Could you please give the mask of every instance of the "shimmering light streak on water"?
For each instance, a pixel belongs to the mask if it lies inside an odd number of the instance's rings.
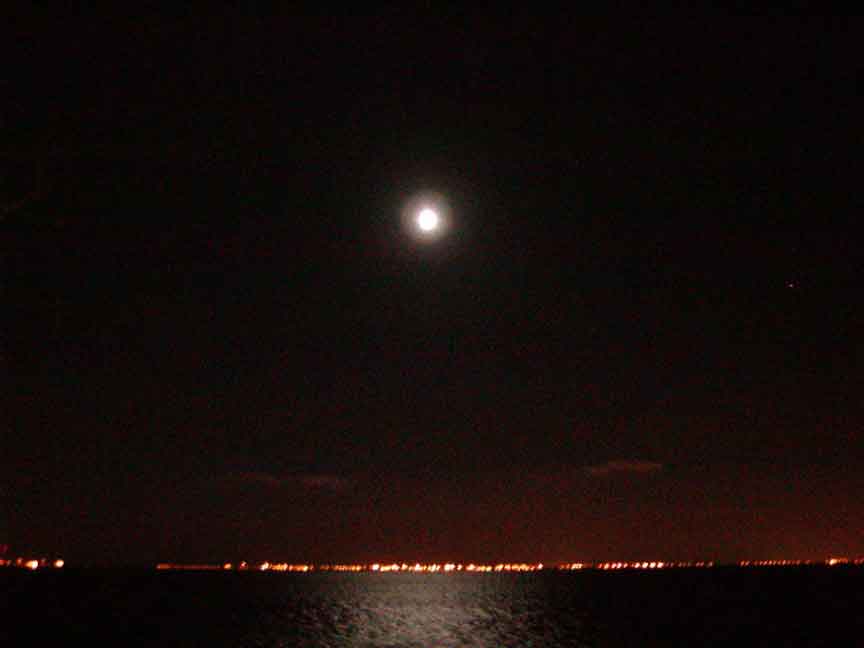
[[[587,639],[579,611],[557,614],[547,599],[543,580],[527,578],[484,576],[455,576],[435,578],[401,575],[397,577],[370,577],[330,582],[338,591],[338,604],[313,604],[288,596],[283,605],[272,610],[259,639],[261,644],[278,637],[275,646],[403,646],[407,647],[452,646],[500,647],[505,646],[579,646]]]
[[[667,570],[587,570],[522,573],[493,572],[407,573],[342,572],[276,573],[269,571],[112,571],[63,569],[3,570],[0,574],[0,646],[86,645],[290,648],[543,648],[627,646],[735,646],[739,645],[802,646],[860,646],[864,633],[864,568],[839,563],[833,566]]]

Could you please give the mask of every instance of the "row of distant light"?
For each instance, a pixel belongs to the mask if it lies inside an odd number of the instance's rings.
[[[816,565],[824,564],[829,566],[846,565],[864,565],[864,558],[851,559],[846,557],[832,557],[822,561],[800,560],[774,559],[774,560],[748,561],[742,561],[737,564],[743,567],[785,566],[793,566]]]
[[[590,563],[572,563],[559,565],[558,569],[565,570],[579,570],[583,569],[610,570],[658,569],[677,568],[709,568],[714,566],[714,562],[678,562],[647,561],[643,562],[614,562]]]
[[[476,573],[497,572],[532,572],[545,569],[543,563],[506,563],[490,564],[432,563],[327,564],[323,565],[266,562],[254,564],[242,562],[236,564],[228,562],[223,564],[186,564],[160,563],[156,568],[160,570],[195,570],[305,572],[319,571],[330,572],[398,572],[433,573],[472,572]],[[559,564],[554,568],[565,571],[588,570],[599,570],[603,571],[710,568],[715,567],[714,561],[669,562],[665,561],[637,561],[633,562],[579,562]],[[740,561],[737,565],[743,567],[792,566],[801,565],[827,565],[831,566],[847,564],[864,565],[864,559],[830,558],[823,561],[789,560]],[[56,561],[54,567],[62,567],[64,561]],[[30,567],[36,560],[21,566]],[[33,568],[46,565],[37,563]]]
[[[234,570],[243,571],[305,572],[316,571],[349,572],[408,572],[431,573],[441,572],[446,573],[463,571],[468,572],[530,572],[544,569],[543,563],[533,564],[519,563],[480,564],[438,563],[425,564],[419,563],[331,564],[319,565],[264,562],[256,565],[245,562],[234,564],[229,562],[221,565],[161,563],[157,565],[157,570],[189,570],[210,571],[217,570],[230,571]]]
[[[41,568],[52,568],[59,569],[64,567],[65,563],[62,559],[58,559],[51,561],[47,559],[30,559],[21,557],[14,559],[0,560],[0,567],[16,567],[34,570]]]
[[[160,563],[156,567],[160,570],[249,570],[287,572],[331,571],[338,572],[415,572],[419,573],[456,572],[532,572],[544,569],[544,564],[513,563],[485,564],[434,563],[346,564],[320,565],[264,562],[256,566],[241,562],[236,565],[227,562],[221,565]],[[557,569],[570,571],[586,569],[603,570],[633,570],[681,568],[710,568],[715,566],[715,562],[676,562],[648,561],[642,562],[609,562],[595,563],[577,562],[558,565]],[[829,566],[846,565],[864,565],[864,558],[833,557],[822,561],[779,559],[770,560],[738,561],[737,566],[744,567],[800,566],[825,564]],[[64,568],[65,560],[31,559],[19,558],[0,561],[0,567],[16,567],[34,570],[42,568]]]
[[[273,563],[265,562],[256,567],[261,571],[285,571],[298,572],[317,571],[352,572],[407,572],[430,573],[442,572],[446,573],[463,571],[470,572],[528,572],[542,570],[543,564],[514,563],[486,564],[433,563],[429,564],[414,563],[366,564],[346,564],[324,565],[318,566],[303,564]],[[228,570],[235,569],[231,563],[224,563],[223,569]],[[239,563],[238,569],[250,569],[246,563]]]
[[[477,564],[471,563],[467,565],[455,563],[435,564],[423,564],[417,563],[413,565],[392,563],[388,565],[372,564],[370,567],[371,571],[379,571],[383,572],[394,571],[429,572],[451,572],[455,571],[480,572],[528,572],[542,570],[544,564],[510,563],[501,563],[493,565]]]
[[[775,560],[765,560],[751,561],[747,560],[738,562],[738,566],[743,567],[755,567],[778,566],[795,566],[815,564],[822,564],[823,561],[819,561],[815,562],[806,560],[773,559]],[[837,564],[836,559],[829,559],[824,563],[831,565]]]
[[[624,562],[588,563],[573,563],[560,565],[558,569],[569,570],[592,569],[606,570],[637,569],[693,568],[710,568],[715,566],[714,562],[697,561],[699,562]],[[845,558],[829,558],[823,561],[781,559],[752,561],[748,560],[737,562],[738,567],[762,567],[785,566],[821,565],[835,566],[847,564],[864,565],[864,558],[853,559]]]

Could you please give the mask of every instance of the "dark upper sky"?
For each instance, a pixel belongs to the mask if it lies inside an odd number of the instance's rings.
[[[2,90],[2,376],[0,478],[0,544],[85,561],[221,560],[512,559],[538,560],[814,557],[864,553],[864,425],[860,219],[862,20],[853,18],[618,15],[613,18],[412,9],[365,15],[308,15],[239,9],[203,12],[141,10],[135,15],[33,13],[11,20]],[[435,242],[419,242],[403,229],[400,215],[417,196],[430,191],[443,195],[451,214],[451,231]]]

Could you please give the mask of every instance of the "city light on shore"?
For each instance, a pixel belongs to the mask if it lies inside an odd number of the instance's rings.
[[[368,573],[397,573],[448,574],[464,572],[469,573],[519,573],[547,571],[650,571],[674,569],[708,569],[716,567],[757,568],[805,567],[864,567],[864,557],[855,558],[832,556],[822,559],[779,559],[745,560],[724,563],[707,560],[685,561],[664,561],[656,560],[634,561],[610,561],[594,562],[584,561],[546,565],[542,563],[460,563],[456,562],[424,563],[416,561],[359,563],[307,563],[227,561],[220,563],[179,563],[163,562],[155,565],[155,570],[164,571],[281,572],[304,573],[315,572]],[[0,568],[14,568],[31,571],[46,569],[53,570],[63,569],[67,563],[62,559],[17,557],[19,558],[0,559]]]
[[[268,562],[254,563],[247,562],[212,564],[189,564],[161,563],[156,566],[157,570],[293,572],[401,573],[446,574],[463,572],[472,573],[517,573],[547,571],[650,571],[674,569],[708,569],[716,567],[767,567],[864,565],[864,557],[855,559],[830,557],[822,560],[745,560],[732,563],[720,563],[709,560],[685,561],[615,561],[562,563],[550,566],[539,563],[461,563],[453,562],[439,563],[399,562],[299,564]]]
[[[66,565],[63,559],[34,558],[28,557],[16,557],[18,558],[0,559],[0,567],[26,569],[31,571],[35,571],[41,569],[61,569]]]

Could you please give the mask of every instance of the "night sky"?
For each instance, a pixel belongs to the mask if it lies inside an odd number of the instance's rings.
[[[143,5],[137,14],[31,12],[8,20],[0,104],[0,243],[3,315],[0,319],[0,540],[18,553],[61,555],[70,563],[143,563],[159,561],[588,560],[817,558],[864,554],[864,299],[861,294],[863,19],[790,16],[735,17],[717,12],[658,17],[646,12],[606,17],[417,8],[345,16],[245,9],[155,11]],[[449,215],[449,228],[434,240],[419,237],[403,222],[410,207],[431,194]]]

